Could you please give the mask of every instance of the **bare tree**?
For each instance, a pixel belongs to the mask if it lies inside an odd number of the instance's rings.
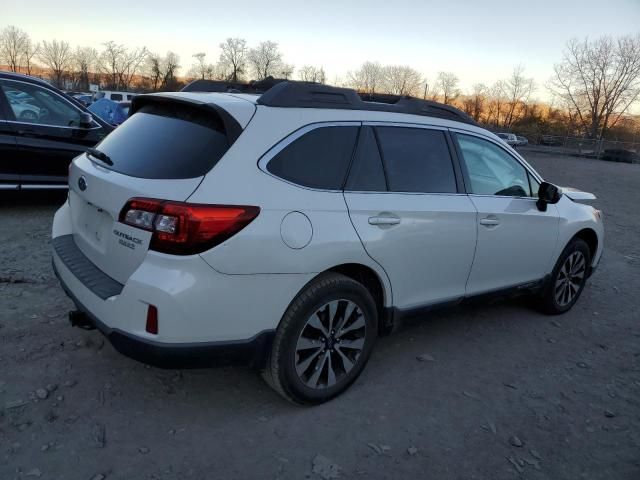
[[[277,43],[270,41],[261,42],[256,48],[249,50],[247,57],[254,76],[256,80],[263,80],[269,76],[274,77],[281,73],[281,67],[283,66],[282,55],[279,50]]]
[[[133,50],[125,50],[125,51],[121,58],[119,79],[119,83],[124,90],[129,90],[136,75],[140,74],[141,69],[149,54],[149,51],[144,47]]]
[[[282,62],[276,71],[276,75],[280,78],[286,79],[290,79],[292,77],[295,70],[295,66],[292,64],[290,64]]]
[[[218,67],[228,72],[227,77],[229,81],[236,82],[244,77],[247,69],[247,51],[246,40],[239,38],[227,38],[224,42],[219,45],[222,52],[221,51]],[[276,51],[278,45],[274,44]]]
[[[384,80],[384,74],[383,67],[377,62],[372,62],[368,61],[363,63],[358,70],[348,73],[347,85],[348,85],[363,93],[372,94],[380,91]]]
[[[192,65],[188,75],[191,77],[199,78],[200,80],[209,79],[212,77],[213,66],[207,63],[206,58],[207,58],[207,54],[203,52],[199,52],[191,56],[196,59],[196,63]]]
[[[503,111],[505,102],[505,85],[504,81],[500,80],[495,82],[488,91],[488,97],[486,117],[485,122],[498,126],[503,115]]]
[[[22,56],[21,61],[21,65],[26,71],[27,75],[32,75],[33,65],[33,60],[38,54],[40,50],[40,43],[35,43],[27,36],[26,42],[24,43]]]
[[[146,75],[149,79],[150,83],[150,87],[153,91],[157,91],[161,84],[163,76],[162,66],[161,64],[162,60],[160,56],[154,53],[150,53],[147,58],[146,65]]]
[[[40,61],[46,65],[51,71],[52,75],[52,79],[58,87],[63,87],[62,83],[65,73],[70,71],[72,66],[73,56],[70,45],[65,41],[54,40],[50,41],[43,41],[38,57]]]
[[[98,66],[99,70],[106,75],[108,79],[107,86],[111,88],[119,88],[120,66],[120,60],[126,50],[124,46],[117,44],[113,41],[104,42],[104,49],[100,55]]]
[[[472,93],[463,100],[463,108],[465,112],[472,117],[478,123],[484,110],[488,89],[483,83],[474,84]]]
[[[73,55],[73,67],[76,86],[81,90],[88,91],[90,82],[90,75],[93,71],[99,54],[95,48],[87,47],[77,47]]]
[[[20,29],[12,25],[11,25],[4,28],[0,33],[0,61],[8,66],[10,71],[17,72],[21,66],[21,62],[29,37],[27,33]]]
[[[298,75],[301,81],[321,83],[323,84],[326,83],[326,75],[323,67],[317,67],[310,65],[305,65],[298,70]]]
[[[534,89],[535,84],[532,78],[526,78],[524,75],[524,67],[518,64],[514,69],[510,78],[504,82],[504,91],[506,98],[506,110],[503,123],[504,127],[509,128],[519,119],[521,118],[525,110],[525,107]]]
[[[439,72],[434,87],[434,99],[441,99],[444,104],[453,104],[453,102],[457,100],[460,95],[460,91],[458,86],[459,80],[457,76],[450,72]]]
[[[176,73],[180,67],[179,62],[179,57],[176,53],[169,51],[166,55],[163,61],[163,77],[161,87],[166,90],[173,90],[177,84]]]
[[[129,50],[123,45],[117,44],[112,41],[104,43],[104,49],[101,54],[99,60],[99,70],[107,75],[109,80],[108,85],[112,88],[128,90],[135,76],[139,74],[149,54],[148,50],[144,47]]]
[[[421,74],[417,70],[405,65],[391,65],[383,68],[383,83],[385,92],[396,95],[407,96],[413,96],[417,95],[420,89],[422,82]]]
[[[178,85],[177,72],[180,68],[179,62],[181,61],[176,53],[169,51],[164,57],[154,53],[148,53],[144,71],[145,77],[149,83],[149,88],[155,91],[160,90],[170,91],[175,90]]]
[[[623,36],[614,40],[610,37],[604,37],[591,41],[587,39],[580,41],[574,39],[568,42],[562,61],[554,66],[554,74],[550,82],[550,89],[572,107],[584,129],[591,138],[601,138],[606,131],[617,123],[629,108],[640,96],[640,34],[633,36]]]

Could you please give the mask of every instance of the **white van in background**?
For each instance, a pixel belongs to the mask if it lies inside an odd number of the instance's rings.
[[[132,92],[112,91],[99,91],[94,94],[94,101],[98,100],[102,98],[106,98],[113,101],[131,101],[137,94]]]

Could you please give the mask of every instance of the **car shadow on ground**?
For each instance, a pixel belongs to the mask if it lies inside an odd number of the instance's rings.
[[[547,317],[530,308],[531,301],[525,297],[501,299],[482,304],[478,303],[435,310],[423,316],[408,318],[397,332],[379,339],[368,366],[350,390],[329,404],[347,405],[359,397],[366,397],[380,385],[394,378],[400,378],[422,361],[417,358],[427,353],[428,361],[446,362],[447,356],[456,354],[465,342],[474,343],[485,335],[488,340],[488,347],[499,345],[501,336],[494,333],[508,328],[508,324],[523,323],[519,328],[529,330],[528,323],[544,321]],[[257,370],[231,366],[202,369],[173,370],[150,367],[125,357],[112,348],[104,348],[101,357],[88,362],[74,362],[78,369],[87,368],[94,369],[92,376],[100,375],[99,370],[117,370],[121,388],[127,388],[129,399],[163,399],[159,408],[184,412],[187,424],[190,413],[204,410],[236,418],[246,412],[269,416],[290,413],[292,405],[282,399],[263,382]],[[101,342],[101,334],[95,331],[88,333],[91,343]],[[386,398],[393,403],[393,395]],[[409,379],[406,389],[412,384]]]

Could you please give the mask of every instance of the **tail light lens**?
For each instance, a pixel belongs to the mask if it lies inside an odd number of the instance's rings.
[[[241,230],[257,217],[260,211],[259,207],[249,206],[193,204],[144,198],[131,198],[122,210],[119,218],[120,222],[139,228],[153,232],[150,244],[150,250],[177,255],[188,255],[200,253],[213,247],[223,242]]]

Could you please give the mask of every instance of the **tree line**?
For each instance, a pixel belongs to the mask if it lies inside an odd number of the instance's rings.
[[[34,42],[28,33],[14,26],[7,26],[0,31],[0,64],[12,71],[46,76],[59,87],[86,91],[93,82],[105,89],[148,91],[178,90],[185,82],[195,79],[209,79],[233,82],[260,81],[269,77],[317,82],[351,87],[368,94],[378,93],[411,96],[437,101],[460,108],[477,121],[496,130],[583,136],[600,139],[606,134],[633,138],[640,133],[639,122],[629,115],[629,110],[640,102],[640,34],[570,41],[563,50],[561,60],[554,65],[554,74],[545,85],[539,85],[526,75],[524,65],[515,66],[510,76],[488,85],[479,83],[467,91],[461,91],[459,78],[452,72],[438,72],[431,80],[409,65],[383,65],[378,62],[367,61],[341,78],[328,79],[323,66],[305,65],[298,68],[286,61],[277,43],[272,41],[264,41],[252,46],[243,38],[228,38],[218,45],[220,53],[216,61],[210,61],[205,52],[197,52],[192,57],[184,75],[178,75],[183,68],[180,56],[170,51],[163,55],[149,50],[145,47],[130,47],[111,41],[105,42],[99,50],[92,47],[72,46],[67,41],[55,40]],[[541,87],[551,93],[552,102],[537,102],[533,95]]]

